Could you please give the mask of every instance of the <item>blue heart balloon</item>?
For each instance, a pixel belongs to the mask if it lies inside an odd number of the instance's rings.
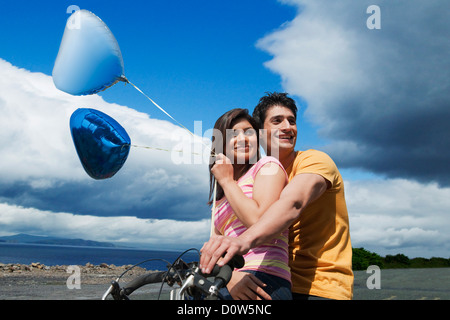
[[[103,21],[90,11],[84,10],[78,10],[73,13],[67,21],[60,47],[54,66],[52,74],[55,86],[60,90],[73,95],[85,95],[94,94],[107,88],[120,81],[129,82],[124,75],[124,67],[122,55],[118,43],[110,30]]]
[[[70,127],[73,140],[77,153],[84,168],[88,175],[97,180],[110,178],[116,174],[123,166],[128,156],[130,148],[131,140],[124,128],[115,120],[106,114],[94,109],[79,108],[73,113],[70,119]]]

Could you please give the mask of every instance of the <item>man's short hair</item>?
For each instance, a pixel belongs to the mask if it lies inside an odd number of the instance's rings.
[[[255,108],[253,112],[253,117],[257,122],[261,128],[263,128],[267,110],[274,106],[282,106],[287,108],[291,110],[296,118],[297,116],[297,107],[295,102],[292,98],[288,97],[288,93],[282,93],[274,92],[272,93],[268,92],[265,96],[261,97],[258,104]]]

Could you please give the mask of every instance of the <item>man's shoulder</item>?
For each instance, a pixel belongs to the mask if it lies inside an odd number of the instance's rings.
[[[323,159],[329,161],[333,161],[331,157],[326,153],[323,151],[315,149],[307,149],[309,150],[301,151],[297,151],[296,158],[297,159],[304,159],[312,157]]]
[[[309,150],[297,152],[296,159],[294,160],[293,169],[294,175],[301,173],[316,173],[326,177],[326,179],[330,179],[334,176],[339,174],[337,167],[335,163],[331,157],[326,153],[322,151],[314,149],[309,149]]]

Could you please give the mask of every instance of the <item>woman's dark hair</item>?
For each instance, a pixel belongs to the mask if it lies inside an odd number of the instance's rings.
[[[259,124],[260,128],[263,128],[267,110],[274,106],[278,106],[277,105],[285,107],[289,109],[293,112],[294,116],[297,117],[297,107],[295,101],[291,98],[287,96],[287,93],[281,93],[275,92],[271,93],[269,92],[260,99],[258,104],[255,108],[253,112],[253,117],[258,124]]]
[[[232,129],[235,124],[243,119],[247,120],[255,130],[257,135],[258,148],[257,153],[257,160],[260,160],[259,141],[259,125],[249,114],[247,109],[237,108],[229,111],[224,114],[216,121],[212,138],[212,147],[209,166],[210,176],[210,191],[208,204],[211,205],[213,201],[215,178],[211,171],[212,168],[215,162],[215,155],[221,153],[225,153],[227,141],[227,130]],[[249,163],[243,164],[241,171],[239,173],[239,177],[246,173],[254,163]],[[221,186],[217,183],[216,200],[220,199],[224,196],[224,192]]]

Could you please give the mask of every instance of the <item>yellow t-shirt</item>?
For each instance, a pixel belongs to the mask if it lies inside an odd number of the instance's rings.
[[[312,203],[302,212],[300,216],[290,227],[289,240],[289,249],[291,273],[293,292],[312,295],[334,299],[351,299],[353,294],[352,250],[350,238],[348,214],[344,194],[344,186],[342,178],[333,160],[325,153],[315,150],[297,151],[295,161],[286,169],[290,181],[297,175],[303,173],[312,173],[319,174],[331,183],[331,187],[318,199]]]

